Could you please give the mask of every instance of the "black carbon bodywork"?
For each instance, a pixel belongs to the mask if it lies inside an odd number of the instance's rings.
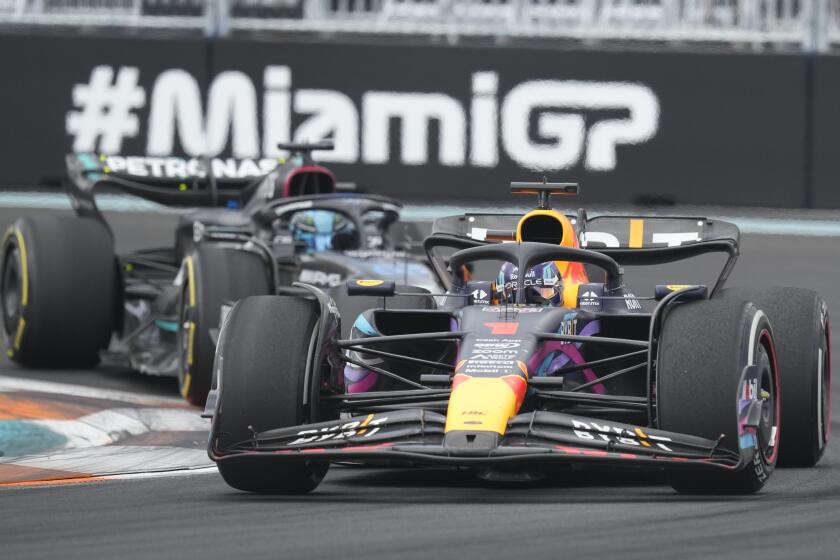
[[[211,171],[219,162],[171,159],[146,165],[145,158],[121,158],[91,154],[67,155],[68,178],[65,186],[78,216],[99,221],[109,228],[94,199],[96,192],[118,190],[181,210],[170,247],[118,255],[121,287],[119,320],[112,328],[117,335],[103,357],[103,361],[154,375],[175,376],[182,357],[176,336],[179,326],[178,309],[184,273],[182,261],[199,244],[211,244],[231,250],[248,252],[260,257],[275,293],[303,293],[292,285],[298,281],[334,292],[349,278],[377,277],[434,291],[440,286],[422,255],[406,239],[406,228],[398,223],[401,204],[391,198],[355,192],[342,192],[331,173],[311,160],[312,149],[329,149],[329,145],[285,145],[293,154],[284,162],[270,161],[266,171],[240,177],[218,177]],[[312,252],[300,249],[291,233],[290,222],[297,213],[318,210],[332,212],[344,218],[353,234],[331,249]],[[188,177],[175,177],[167,172],[169,161],[191,171]],[[199,335],[214,337],[219,325],[213,324],[210,332]]]

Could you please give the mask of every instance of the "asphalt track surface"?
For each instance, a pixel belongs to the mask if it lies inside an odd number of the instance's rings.
[[[661,475],[642,472],[563,472],[550,481],[528,486],[488,486],[465,473],[446,470],[400,470],[333,468],[322,485],[311,495],[300,497],[270,497],[241,494],[229,489],[216,473],[185,476],[0,490],[0,555],[4,558],[210,558],[237,557],[260,558],[576,558],[593,557],[640,558],[840,558],[840,444],[834,441],[817,469],[776,471],[764,491],[756,496],[728,498],[692,498],[674,494]],[[840,296],[836,289],[840,273],[840,239],[831,237],[744,236],[742,255],[730,285],[799,285],[820,291],[836,314],[840,312]],[[158,394],[175,394],[174,382],[112,371],[22,371],[7,362],[0,364],[0,374],[87,384]],[[118,234],[129,240],[122,248],[169,241],[168,217],[147,217],[123,214],[117,217]],[[712,262],[708,258],[671,269],[672,273],[657,277],[652,270],[630,270],[638,296],[650,292],[654,283],[710,278]],[[839,382],[833,392],[835,413],[840,399]],[[0,211],[3,226],[15,211]],[[837,434],[839,414],[835,414],[831,429]]]

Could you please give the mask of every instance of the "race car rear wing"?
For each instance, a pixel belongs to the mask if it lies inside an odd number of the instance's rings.
[[[250,198],[264,176],[278,166],[277,159],[239,159],[113,156],[87,154],[68,154],[65,158],[69,180],[67,186],[70,196],[82,203],[92,200],[92,192],[99,187],[110,186],[130,194],[168,206],[185,207],[227,205],[231,200],[240,204]]]
[[[703,254],[719,252],[727,254],[728,258],[712,291],[716,292],[724,284],[738,257],[740,238],[739,229],[733,223],[701,217],[627,216],[607,215],[588,218],[585,211],[581,210],[577,214],[567,216],[575,228],[581,247],[605,254],[624,265],[653,265],[674,262]],[[516,228],[522,214],[467,214],[440,218],[434,222],[432,234],[424,244],[432,261],[432,250],[437,247],[463,248],[486,243],[514,241]]]

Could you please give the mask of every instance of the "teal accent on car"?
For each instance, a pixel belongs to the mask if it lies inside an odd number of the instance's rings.
[[[160,329],[169,332],[177,333],[179,329],[179,325],[177,321],[172,321],[159,319],[155,319],[155,325]]]
[[[359,315],[356,320],[354,324],[354,328],[358,331],[368,336],[376,336],[379,334],[364,316],[365,315]]]

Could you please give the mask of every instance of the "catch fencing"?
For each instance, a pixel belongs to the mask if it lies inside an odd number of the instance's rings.
[[[193,29],[214,37],[246,32],[306,32],[351,34],[440,36],[452,43],[464,37],[492,37],[503,41],[524,38],[594,42],[607,41],[661,43],[678,46],[702,44],[758,50],[791,49],[826,52],[840,46],[840,0],[0,0],[0,25],[126,27],[165,29]]]

